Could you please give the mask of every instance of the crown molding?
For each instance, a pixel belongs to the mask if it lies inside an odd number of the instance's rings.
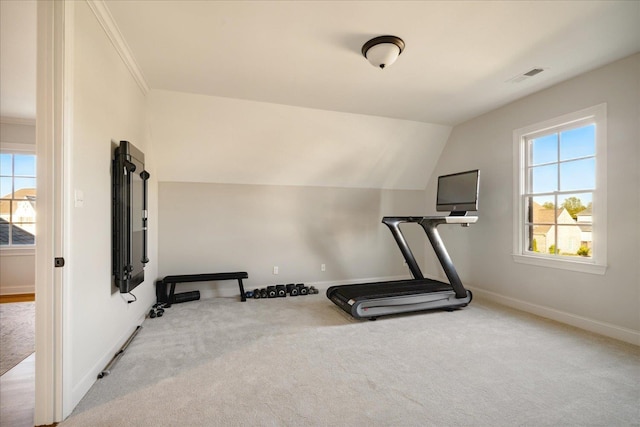
[[[150,89],[143,74],[134,57],[127,43],[121,33],[108,8],[103,0],[85,0],[95,15],[103,29],[132,75],[142,92],[146,95]]]

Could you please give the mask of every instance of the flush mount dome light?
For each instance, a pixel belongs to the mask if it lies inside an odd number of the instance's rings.
[[[362,53],[373,66],[383,69],[388,66],[394,63],[405,47],[404,41],[398,37],[386,35],[373,38],[365,43],[362,48]]]

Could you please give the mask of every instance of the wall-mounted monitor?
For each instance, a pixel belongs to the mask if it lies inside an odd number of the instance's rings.
[[[446,211],[451,212],[451,215],[465,215],[467,211],[478,211],[479,180],[480,174],[479,170],[473,170],[464,172],[440,176],[438,178],[437,196],[436,211]]]
[[[147,257],[147,182],[150,174],[144,169],[144,154],[128,141],[121,141],[114,151],[112,177],[112,271],[115,285],[121,293],[131,292],[134,288],[144,281],[144,265],[149,261]]]

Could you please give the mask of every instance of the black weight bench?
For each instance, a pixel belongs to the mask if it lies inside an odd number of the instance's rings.
[[[248,272],[231,272],[229,273],[195,274],[189,275],[180,275],[166,276],[161,282],[164,288],[162,294],[166,295],[166,286],[170,284],[170,289],[167,301],[166,302],[170,305],[175,303],[175,286],[179,283],[216,281],[233,280],[238,280],[239,289],[240,291],[241,301],[246,301],[245,293],[242,280],[248,278]]]

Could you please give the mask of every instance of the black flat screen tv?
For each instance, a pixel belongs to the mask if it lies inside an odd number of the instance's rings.
[[[144,281],[144,265],[149,262],[147,255],[147,182],[150,174],[144,169],[144,154],[128,141],[121,141],[114,152],[112,174],[112,271],[115,285],[121,293],[129,293],[137,286]]]
[[[451,215],[465,215],[467,211],[478,211],[479,181],[480,173],[479,169],[440,176],[438,178],[437,196],[436,211],[446,211],[451,212]]]

